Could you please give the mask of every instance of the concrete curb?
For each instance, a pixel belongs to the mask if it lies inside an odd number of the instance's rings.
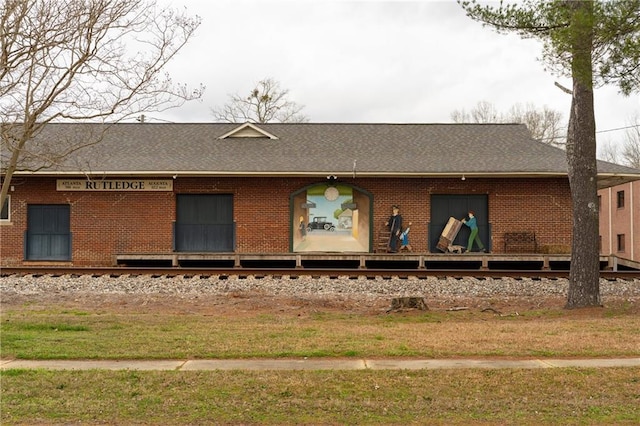
[[[640,358],[551,359],[527,359],[523,360],[493,359],[346,359],[315,358],[313,359],[280,359],[186,360],[5,360],[0,360],[0,370],[17,369],[78,370],[96,370],[182,371],[245,370],[407,370],[460,369],[528,369],[557,368],[571,368],[640,367]]]

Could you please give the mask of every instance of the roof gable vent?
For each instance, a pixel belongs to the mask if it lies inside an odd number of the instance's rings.
[[[254,124],[249,122],[247,122],[218,137],[218,139],[237,138],[267,138],[276,140],[278,137],[268,132]]]

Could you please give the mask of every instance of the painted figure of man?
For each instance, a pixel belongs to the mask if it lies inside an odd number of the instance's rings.
[[[306,225],[304,221],[304,217],[300,215],[299,220],[299,225],[298,227],[300,231],[300,235],[303,241],[307,240],[306,239],[307,232]]]
[[[390,236],[388,246],[389,252],[394,253],[398,252],[398,247],[399,239],[402,229],[402,217],[399,213],[399,206],[393,204],[392,209],[392,214],[386,224],[389,228],[390,232]]]
[[[462,223],[469,227],[471,231],[469,236],[467,248],[465,252],[466,253],[470,252],[472,248],[474,242],[476,242],[481,252],[485,252],[486,251],[484,246],[478,235],[479,230],[477,225],[477,221],[475,217],[474,211],[468,211],[468,219],[461,219]]]

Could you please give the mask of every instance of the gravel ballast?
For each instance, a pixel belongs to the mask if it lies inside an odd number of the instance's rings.
[[[432,298],[445,298],[470,297],[487,298],[496,297],[505,298],[566,297],[568,286],[568,279],[461,278],[411,277],[406,279],[377,277],[357,277],[339,276],[334,278],[303,276],[294,277],[218,276],[201,277],[184,275],[155,277],[146,275],[99,276],[50,276],[13,275],[0,278],[0,293],[4,296],[18,295],[69,294],[121,295],[134,294],[174,295],[184,297],[196,297],[200,295],[235,295],[245,293],[257,293],[267,296],[285,296],[330,298],[334,296],[346,297],[383,298],[422,295]],[[601,295],[604,302],[609,298],[621,298],[631,301],[640,300],[640,280],[600,280]]]

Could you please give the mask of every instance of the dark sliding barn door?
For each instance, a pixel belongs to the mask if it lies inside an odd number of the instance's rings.
[[[197,251],[206,252],[223,252],[234,251],[234,235],[235,231],[233,220],[233,196],[227,194],[217,195],[177,195],[177,219],[175,231],[175,245],[176,251],[193,252]]]
[[[70,205],[29,205],[27,211],[27,224],[25,258],[28,260],[38,260],[67,261],[71,260]]]
[[[432,252],[440,252],[436,247],[440,236],[446,225],[450,217],[454,217],[459,220],[467,216],[468,210],[474,210],[478,225],[480,238],[487,248],[490,248],[490,229],[488,221],[488,204],[486,195],[470,195],[458,194],[454,195],[439,194],[431,196],[431,221],[429,229],[429,250]],[[466,246],[470,232],[469,227],[463,226],[454,241],[454,244]]]

